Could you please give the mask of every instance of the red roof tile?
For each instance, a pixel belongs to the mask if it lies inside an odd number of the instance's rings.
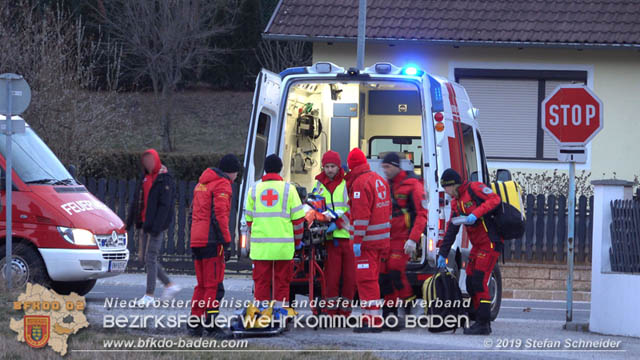
[[[403,40],[466,43],[486,43],[524,45],[626,46],[640,46],[640,0],[634,0],[412,0],[368,0],[367,15],[367,39],[399,41]],[[357,35],[358,0],[282,0],[265,31],[266,38],[300,39],[315,41],[336,39],[353,40]]]

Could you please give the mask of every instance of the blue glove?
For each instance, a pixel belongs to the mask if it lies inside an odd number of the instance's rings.
[[[467,216],[465,223],[465,225],[472,225],[477,221],[477,217],[475,215],[471,214]]]
[[[353,244],[353,249],[355,257],[360,257],[361,255],[361,244]]]
[[[438,255],[437,263],[437,267],[440,268],[446,268],[446,266],[447,266],[445,257],[441,256],[443,255]]]
[[[326,232],[328,233],[332,233],[333,231],[337,230],[337,224],[336,226],[335,222],[332,222],[329,226]]]
[[[303,245],[303,244],[301,241],[299,244],[295,246],[295,250],[299,250],[302,249]]]

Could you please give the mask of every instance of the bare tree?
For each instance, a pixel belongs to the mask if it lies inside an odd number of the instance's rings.
[[[23,75],[32,88],[32,101],[24,116],[27,121],[63,162],[68,164],[77,162],[80,155],[93,151],[109,140],[114,148],[126,146],[109,139],[114,132],[125,131],[130,127],[129,118],[122,116],[116,91],[119,74],[121,50],[102,41],[100,33],[95,39],[88,39],[83,22],[58,7],[37,7],[28,0],[0,3],[0,13],[3,19],[12,19],[0,22],[0,72],[14,72]],[[98,72],[106,75],[100,78],[96,76]]]
[[[231,27],[215,22],[223,12],[235,11],[237,7],[231,6],[236,0],[103,0],[97,12],[114,40],[123,45],[125,58],[124,71],[137,80],[147,79],[151,82],[157,105],[158,113],[162,126],[163,151],[172,151],[172,110],[175,91],[187,73],[193,71],[201,60],[216,61],[226,50],[215,47],[211,41],[214,37],[227,33]]]
[[[309,43],[298,41],[284,41],[262,40],[256,49],[256,55],[259,62],[262,67],[268,70],[278,73],[287,68],[297,66],[303,66],[310,65],[312,60],[312,55]]]

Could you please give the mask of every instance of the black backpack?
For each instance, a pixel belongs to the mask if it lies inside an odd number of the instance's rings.
[[[434,333],[448,331],[455,331],[458,327],[460,316],[466,314],[462,294],[458,284],[458,279],[451,272],[440,269],[436,274],[424,281],[422,288],[423,298],[425,302],[425,314],[430,317],[429,331]],[[456,321],[444,321],[452,315],[455,317]],[[441,325],[437,323],[441,321],[435,319],[440,316],[443,320]],[[454,326],[446,326],[450,322]],[[441,326],[434,327],[432,324]]]
[[[513,181],[500,182],[491,183],[492,190],[497,193],[502,200],[501,204],[489,215],[494,219],[498,234],[505,240],[517,239],[522,238],[525,232],[526,222],[524,204],[522,200],[521,190],[518,184]],[[478,205],[484,201],[472,191],[470,187],[468,189],[471,196]]]

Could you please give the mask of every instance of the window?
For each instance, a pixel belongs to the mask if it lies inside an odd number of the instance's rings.
[[[586,84],[587,71],[544,71],[522,70],[455,69],[455,78],[466,90],[474,107],[479,109],[478,121],[485,141],[484,148],[488,159],[501,160],[556,160],[557,146],[554,140],[542,130],[540,122],[540,106],[545,97],[561,84]]]
[[[394,137],[374,136],[369,141],[370,145],[369,146],[370,158],[377,158],[381,159],[389,152],[396,152],[404,155],[404,158],[409,160],[414,164],[415,172],[420,174],[420,164],[422,164],[422,146],[420,137],[416,137],[398,136]]]
[[[473,128],[470,126],[462,123],[463,143],[466,161],[467,170],[467,174],[469,174],[471,181],[478,181],[479,177],[478,170],[479,170],[477,158],[477,151],[474,137]]]
[[[269,130],[270,126],[271,118],[270,116],[262,112],[259,116],[256,134],[253,159],[255,172],[254,176],[254,180],[257,181],[261,178],[264,170],[264,162],[266,157],[266,153],[268,142]]]

